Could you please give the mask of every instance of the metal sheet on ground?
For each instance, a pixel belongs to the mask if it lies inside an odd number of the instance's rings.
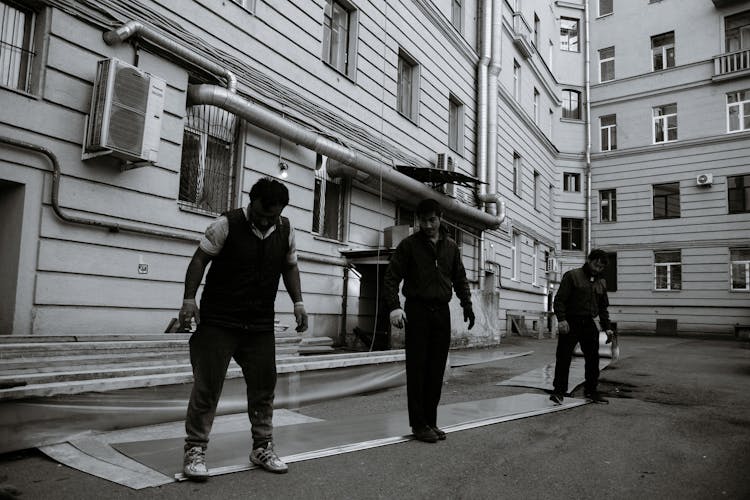
[[[390,444],[411,439],[406,411],[385,414],[360,416],[343,419],[282,427],[274,430],[274,439],[277,453],[287,461],[291,462]],[[554,406],[543,394],[521,394],[514,396],[446,405],[439,407],[438,425],[448,432],[572,408],[587,403],[578,399],[567,399],[562,406]],[[117,450],[162,473],[180,478],[183,439],[166,439],[114,444]],[[215,475],[254,468],[248,461],[250,445],[250,436],[247,432],[213,433],[207,455],[211,475]]]
[[[457,367],[485,363],[499,360],[525,356],[530,354],[534,351],[516,352],[512,352],[490,349],[488,350],[464,351],[451,351],[449,354],[449,365],[452,367]]]
[[[553,385],[555,365],[553,362],[540,368],[534,369],[509,379],[497,383],[494,385],[503,386],[510,386],[534,388],[550,391],[553,390]],[[583,358],[572,358],[569,374],[569,391],[573,391],[577,387],[583,383],[585,379],[585,363]],[[601,358],[599,365],[601,370],[609,366],[611,360]]]

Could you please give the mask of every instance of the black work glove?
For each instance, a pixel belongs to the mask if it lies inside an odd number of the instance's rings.
[[[464,322],[468,321],[469,322],[468,329],[471,330],[471,329],[474,325],[475,321],[475,316],[471,305],[463,307],[464,317]]]

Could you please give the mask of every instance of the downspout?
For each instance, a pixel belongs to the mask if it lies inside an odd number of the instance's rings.
[[[591,249],[591,224],[592,220],[591,201],[592,197],[591,182],[591,122],[590,115],[591,111],[590,100],[590,56],[589,15],[589,0],[585,0],[584,4],[585,48],[584,62],[585,66],[585,80],[584,84],[585,100],[585,115],[586,138],[585,161],[586,197],[585,195],[586,211],[586,239],[585,254],[587,255]]]
[[[214,74],[224,78],[227,89],[234,94],[237,90],[237,79],[232,72],[198,53],[192,48],[185,46],[160,33],[154,29],[138,21],[131,20],[118,28],[104,33],[103,38],[108,45],[112,45],[123,42],[131,37],[136,36],[181,58]]]
[[[488,185],[487,194],[479,200],[486,203],[485,209],[487,213],[494,215],[498,214],[497,177],[497,137],[498,123],[497,119],[498,113],[497,105],[498,99],[498,79],[501,67],[502,21],[502,4],[504,0],[492,0],[492,21],[491,56],[488,69],[487,100],[487,112],[488,116],[487,129],[486,178]]]
[[[214,85],[189,85],[188,90],[188,101],[193,104],[209,104],[228,111],[269,132],[326,156],[331,159],[355,168],[355,170],[374,177],[387,184],[395,186],[417,197],[430,197],[439,199],[445,212],[459,220],[477,226],[488,228],[497,228],[502,223],[501,219],[459,202],[450,197],[439,194],[424,184],[393,169],[390,165],[361,154],[357,151],[284,118],[225,89]]]
[[[487,100],[488,92],[488,67],[491,56],[492,10],[492,0],[482,0],[481,12],[482,18],[480,36],[480,57],[477,69],[477,121],[476,142],[477,146],[476,157],[476,164],[478,172],[478,179],[481,183],[479,187],[479,199],[483,204],[487,197],[487,148],[488,136],[487,132],[488,112]],[[477,280],[480,290],[484,289],[484,279],[485,275],[483,267],[486,259],[484,231],[479,231]]]

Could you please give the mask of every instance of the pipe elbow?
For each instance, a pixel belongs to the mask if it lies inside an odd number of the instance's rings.
[[[104,41],[109,45],[113,45],[117,43],[121,43],[134,35],[143,31],[145,26],[139,21],[131,20],[117,28],[104,33],[103,36]]]
[[[187,95],[189,104],[204,104],[218,106],[225,103],[228,99],[227,90],[221,87],[214,85],[208,85],[204,84],[198,85],[193,84],[188,86],[188,91]]]

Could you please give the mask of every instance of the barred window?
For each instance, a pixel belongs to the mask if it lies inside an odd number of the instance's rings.
[[[318,154],[315,176],[313,211],[312,232],[327,238],[342,241],[344,232],[344,204],[346,187],[345,181],[340,178],[332,178],[327,173],[327,157]]]
[[[180,178],[179,200],[185,206],[212,214],[220,214],[232,207],[235,172],[235,149],[237,122],[236,117],[228,112],[212,106],[200,105],[188,107],[183,136],[182,155]]]
[[[35,16],[33,11],[14,2],[0,1],[0,85],[27,92],[31,91],[31,76],[34,57],[34,32]]]

